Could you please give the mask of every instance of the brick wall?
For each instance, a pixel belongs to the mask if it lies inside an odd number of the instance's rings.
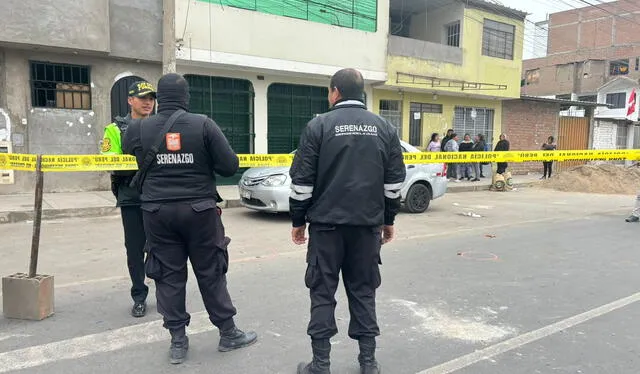
[[[622,45],[627,45],[640,42],[640,35],[637,31],[637,24],[640,19],[640,15],[635,12],[640,12],[640,0],[626,0],[601,4],[597,7],[587,7],[551,14],[549,18],[549,32],[548,53],[552,55],[566,52]]]
[[[609,61],[619,59],[629,59],[629,78],[640,79],[640,70],[635,69],[635,59],[640,56],[640,34],[637,29],[640,22],[640,0],[625,0],[599,4],[600,10],[596,7],[587,7],[551,14],[549,19],[548,56],[544,58],[525,60],[523,64],[523,75],[530,70],[539,69],[539,82],[523,87],[521,93],[529,95],[554,95],[574,92],[578,94],[591,94],[610,79],[609,72]],[[558,80],[558,66],[576,63],[574,78],[569,81]],[[605,60],[606,62],[591,62],[592,66],[584,72],[582,62],[590,60]]]
[[[593,149],[616,149],[617,128],[617,124],[614,122],[599,120],[595,123],[593,130]]]
[[[505,132],[510,143],[511,150],[539,150],[549,136],[553,136],[557,139],[557,128],[560,106],[555,103],[548,103],[524,100],[509,100],[503,101],[502,116],[502,120],[503,132]],[[514,174],[542,173],[542,162],[533,162],[531,163],[509,163],[509,169]]]

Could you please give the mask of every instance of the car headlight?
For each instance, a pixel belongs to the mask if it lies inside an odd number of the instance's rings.
[[[266,186],[279,186],[283,185],[286,181],[287,178],[286,175],[279,174],[281,175],[274,175],[270,176],[263,181],[262,184]]]

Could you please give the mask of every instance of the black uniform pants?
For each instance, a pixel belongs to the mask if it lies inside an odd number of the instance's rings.
[[[313,339],[327,339],[338,333],[334,314],[336,305],[335,295],[339,281],[339,274],[341,270],[349,305],[350,321],[348,334],[353,340],[362,337],[374,337],[380,335],[376,314],[375,293],[381,283],[380,268],[381,231],[379,227],[336,226],[320,224],[311,224],[309,228],[309,242],[307,256],[307,268],[305,276],[305,284],[310,289],[311,311],[308,333]]]
[[[134,302],[144,302],[148,294],[148,287],[145,283],[144,256],[144,249],[146,240],[145,235],[142,212],[139,206],[121,206],[121,215],[123,226],[128,269],[132,283],[131,292],[131,296]]]
[[[233,316],[237,313],[227,289],[226,274],[229,262],[227,249],[230,239],[226,238],[224,228],[214,200],[188,203],[143,204],[144,221],[149,249],[147,264],[147,275],[155,280],[158,311],[163,316],[164,327],[171,330],[184,328],[190,324],[190,315],[186,310],[187,258],[191,262],[206,309],[213,324],[221,330],[225,330],[233,326]]]

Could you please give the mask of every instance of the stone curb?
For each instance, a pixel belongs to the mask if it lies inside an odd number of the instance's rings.
[[[108,207],[95,207],[83,208],[61,209],[43,209],[42,221],[69,218],[84,218],[108,216],[119,215],[121,211],[113,205]],[[0,211],[0,224],[24,222],[33,220],[33,211]],[[450,184],[447,189],[447,193],[454,193],[484,191],[489,190],[490,185],[452,186]],[[242,207],[240,199],[229,199],[218,205],[224,209],[230,209]],[[515,188],[531,187],[537,184],[537,182],[514,183]]]

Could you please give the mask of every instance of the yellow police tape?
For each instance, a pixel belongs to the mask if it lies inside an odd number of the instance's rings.
[[[640,149],[629,150],[574,150],[540,151],[479,152],[438,152],[404,153],[405,164],[454,163],[500,162],[510,162],[514,163],[542,161],[563,161],[584,160],[589,161],[604,160],[608,161],[617,160],[640,160]],[[83,172],[125,170],[137,170],[137,164],[134,156],[124,155],[42,155],[41,170],[45,172]],[[293,154],[239,154],[240,168],[290,166],[294,156]],[[30,154],[0,154],[0,170],[13,170],[36,171],[37,156]]]

